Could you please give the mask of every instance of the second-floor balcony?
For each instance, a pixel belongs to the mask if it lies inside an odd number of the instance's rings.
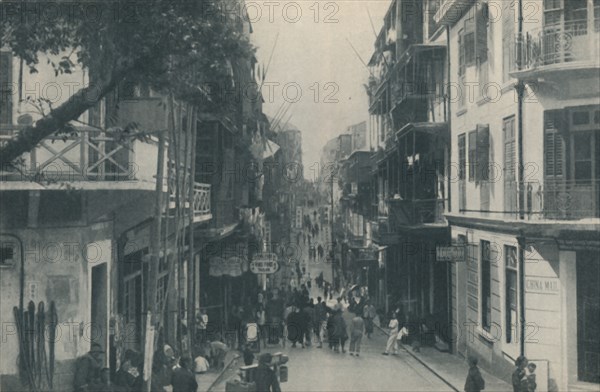
[[[587,71],[596,75],[600,67],[600,30],[597,19],[594,27],[587,19],[567,21],[559,25],[551,25],[530,31],[517,38],[515,45],[516,60],[521,62],[520,70],[516,63],[511,74],[515,78],[528,79],[563,75],[563,71],[571,72],[575,71],[582,72]]]
[[[600,181],[594,181],[578,182],[576,181],[547,181],[543,183],[528,183],[525,185],[524,210],[526,218],[533,221],[550,220],[575,221],[583,221],[588,220],[597,222],[600,217]]]
[[[45,138],[28,153],[24,154],[15,164],[14,168],[2,168],[2,181],[29,183],[63,184],[68,183],[75,187],[98,189],[104,187],[115,189],[146,189],[151,190],[155,188],[156,167],[158,160],[158,142],[153,138],[136,138],[131,136],[90,127],[77,127],[70,133],[53,134]],[[0,144],[5,143],[18,135],[20,126],[3,127],[0,130]]]
[[[410,226],[417,226],[433,224],[439,224],[443,225],[445,223],[444,216],[444,200],[440,199],[410,200],[390,199],[387,201],[388,207],[388,220],[391,225],[398,228]]]

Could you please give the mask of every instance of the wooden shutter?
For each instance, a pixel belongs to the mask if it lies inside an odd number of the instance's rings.
[[[476,24],[476,55],[480,63],[487,62],[488,47],[487,43],[488,35],[488,3],[482,3],[477,5]]]
[[[476,153],[477,157],[476,172],[476,182],[484,181],[488,180],[489,174],[489,124],[477,124],[477,142]]]
[[[565,144],[562,132],[565,125],[563,110],[553,110],[544,112],[544,176],[547,178],[563,178],[565,171]]]
[[[465,65],[474,65],[475,61],[476,53],[475,55],[476,47],[476,19],[474,14],[473,16],[473,11],[469,11],[468,15],[464,22],[464,29],[463,42],[465,54]]]
[[[468,135],[468,164],[469,168],[468,179],[470,182],[476,180],[477,154],[477,131],[471,131]]]
[[[12,124],[12,101],[13,97],[12,90],[12,54],[9,52],[1,52],[0,55],[0,124]]]

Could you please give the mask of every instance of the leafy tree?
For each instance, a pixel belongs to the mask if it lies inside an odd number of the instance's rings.
[[[231,62],[237,59],[250,59],[254,50],[243,33],[239,0],[160,0],[70,1],[24,0],[20,2],[2,4],[4,17],[0,23],[0,34],[3,44],[11,48],[13,54],[23,59],[31,72],[37,72],[40,53],[63,57],[54,66],[56,74],[70,73],[76,65],[89,71],[90,85],[79,90],[66,102],[52,110],[0,148],[1,163],[9,163],[31,149],[44,138],[64,128],[71,121],[76,119],[124,81],[143,84],[161,92],[174,92],[177,97],[192,103],[201,103],[211,111],[228,107],[217,99],[220,89],[229,88],[232,79]]]

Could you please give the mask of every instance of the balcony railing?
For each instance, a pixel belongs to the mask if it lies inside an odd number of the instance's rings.
[[[515,41],[515,52],[519,59],[519,50],[523,68],[519,71],[514,64],[513,73],[543,69],[555,68],[557,64],[578,66],[588,64],[594,66],[600,65],[599,56],[599,41],[600,35],[595,27],[590,27],[587,20],[566,21],[563,25],[553,25],[529,31]]]
[[[211,219],[211,185],[202,183],[193,182],[193,205],[194,221],[198,222]],[[165,179],[165,183],[169,196],[169,204],[170,216],[175,216],[173,211],[177,205],[177,174],[174,163],[170,161],[168,163],[169,176]],[[190,184],[189,180],[190,174],[189,170],[185,170],[182,164],[179,173],[181,179],[185,178],[185,189],[181,188],[179,195],[179,202],[182,207],[186,209],[190,208],[189,199]]]
[[[600,183],[591,181],[582,182],[572,181],[554,181],[542,183],[528,183],[525,187],[525,214],[531,220],[569,220],[594,219],[600,218]]]
[[[24,155],[22,161],[22,170],[20,174],[4,172],[2,173],[4,180],[39,181],[57,181],[61,182],[80,181],[134,181],[146,176],[144,170],[148,169],[143,162],[136,162],[135,157],[137,153],[145,159],[154,151],[156,163],[157,145],[152,142],[135,141],[130,138],[125,138],[113,133],[83,126],[72,133],[51,135],[42,140],[32,151]],[[0,145],[15,137],[19,131],[19,127],[1,128]]]
[[[401,226],[412,226],[426,224],[439,224],[444,223],[444,199],[409,200],[391,199],[388,200],[389,212],[389,220],[392,227]]]

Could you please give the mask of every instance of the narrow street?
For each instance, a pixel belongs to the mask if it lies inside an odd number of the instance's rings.
[[[360,357],[350,356],[348,352],[349,340],[346,344],[346,353],[336,353],[330,350],[325,343],[322,349],[313,344],[304,349],[300,347],[292,348],[289,341],[284,349],[279,345],[271,345],[261,351],[272,353],[281,352],[289,356],[289,380],[281,384],[282,390],[287,391],[414,391],[452,391],[449,387],[404,350],[400,348],[398,356],[382,356],[388,337],[375,326],[375,332],[371,339],[363,337]],[[308,256],[308,243],[301,242],[302,266],[305,266],[313,279],[311,294],[311,298],[323,297],[323,290],[317,288],[314,280],[322,271],[326,281],[331,281],[331,264],[325,261],[309,261]],[[240,356],[223,375],[210,392],[224,392],[226,388],[226,381],[236,376],[237,370],[244,364]],[[343,315],[347,325],[349,325],[353,315],[346,308]],[[336,303],[336,292],[331,299],[326,302],[331,307]],[[316,242],[325,242],[321,231]],[[200,385],[201,392],[209,387]],[[348,306],[344,301],[344,307]]]

